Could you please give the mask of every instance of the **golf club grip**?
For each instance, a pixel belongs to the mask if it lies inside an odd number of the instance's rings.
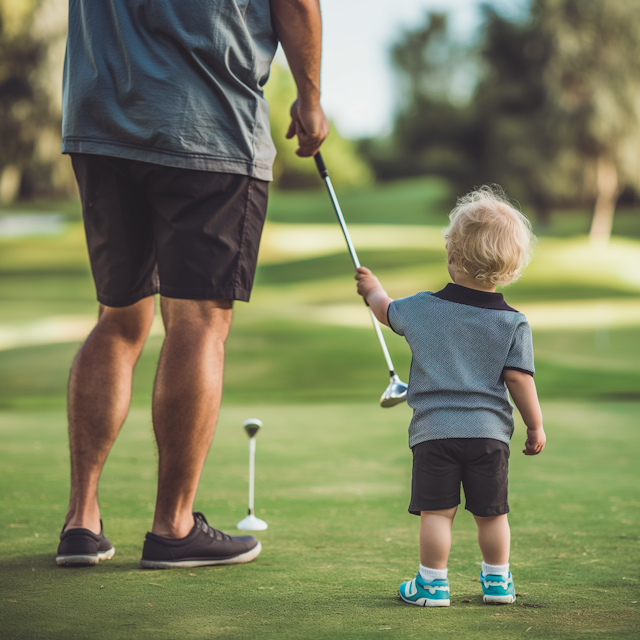
[[[320,175],[323,179],[329,176],[321,154],[318,150],[314,156],[315,163],[317,168]]]

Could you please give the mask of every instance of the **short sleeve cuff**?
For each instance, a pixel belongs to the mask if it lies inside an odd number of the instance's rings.
[[[534,372],[529,370],[517,367],[511,366],[506,366],[502,369],[505,370],[512,370],[521,372],[529,375],[533,377],[534,377]]]
[[[398,330],[393,324],[391,317],[395,314],[395,310],[393,310],[395,302],[395,300],[389,304],[387,311],[387,322],[389,326],[396,334],[400,335],[404,335],[404,333]]]

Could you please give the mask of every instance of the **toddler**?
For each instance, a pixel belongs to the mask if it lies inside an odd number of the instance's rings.
[[[538,455],[544,448],[546,439],[535,385],[531,329],[524,315],[506,304],[502,294],[494,292],[497,284],[507,285],[517,279],[528,262],[535,239],[528,219],[511,205],[500,188],[483,186],[460,199],[450,215],[450,226],[444,230],[451,283],[439,292],[422,292],[395,301],[389,297],[372,271],[361,266],[356,273],[358,293],[366,299],[379,321],[405,337],[413,353],[407,399],[414,412],[409,429],[409,444],[413,454],[412,488],[409,512],[420,516],[420,567],[415,579],[401,584],[399,594],[404,601],[421,606],[450,606],[447,562],[451,545],[451,526],[460,501],[460,483],[464,489],[466,508],[473,514],[478,528],[478,540],[483,559],[480,577],[485,603],[514,603],[516,595],[509,567],[510,536],[507,495],[509,446],[514,426],[509,392],[527,427],[524,455]]]

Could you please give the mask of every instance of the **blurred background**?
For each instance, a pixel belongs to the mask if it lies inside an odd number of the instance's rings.
[[[543,398],[640,400],[640,40],[640,13],[634,0],[395,1],[323,0],[324,38],[323,103],[333,125],[323,152],[363,262],[377,272],[393,298],[442,287],[448,281],[441,233],[456,197],[485,182],[498,183],[532,220],[540,240],[534,260],[522,280],[505,291],[506,300],[529,316],[535,335],[539,386]],[[64,407],[67,371],[74,354],[95,321],[96,305],[83,236],[80,207],[69,159],[60,154],[61,82],[66,33],[66,0],[0,0],[0,408]],[[312,161],[295,157],[295,143],[284,139],[295,89],[283,55],[279,52],[266,88],[278,158],[252,305],[237,305],[235,327],[229,342],[224,401],[231,404],[371,400],[385,387],[385,370],[367,315],[355,294],[351,265],[329,203]],[[163,330],[158,320],[137,370],[133,402],[147,406]],[[410,354],[401,339],[387,332],[398,370],[407,378]]]

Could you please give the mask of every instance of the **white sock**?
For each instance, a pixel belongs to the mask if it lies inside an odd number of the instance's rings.
[[[447,579],[448,569],[439,570],[426,567],[420,564],[419,568],[419,572],[422,578],[427,582],[431,582],[438,579]]]
[[[509,564],[501,565],[492,565],[488,564],[483,561],[482,564],[482,572],[484,576],[493,575],[502,575],[506,579],[509,573]]]

